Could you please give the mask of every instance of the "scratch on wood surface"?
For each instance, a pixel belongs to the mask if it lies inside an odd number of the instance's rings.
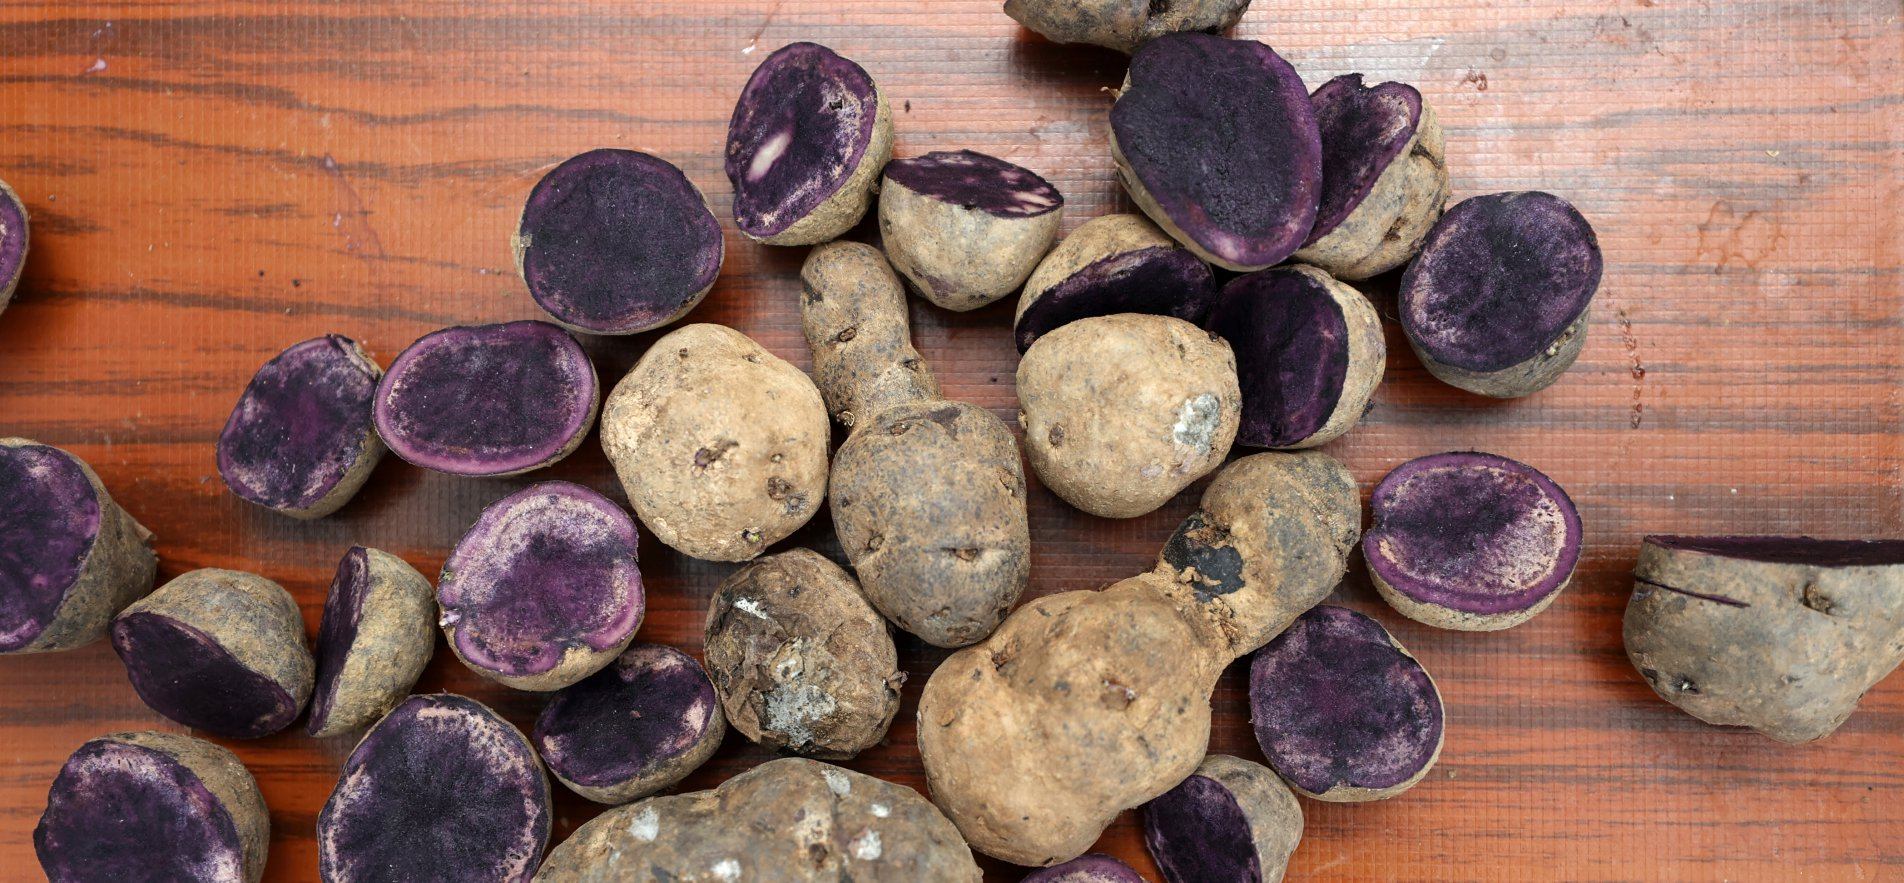
[[[386,254],[377,232],[369,219],[370,213],[360,195],[332,155],[326,154],[322,161],[322,167],[336,184],[339,204],[332,217],[331,225],[343,235],[347,252],[381,258]]]

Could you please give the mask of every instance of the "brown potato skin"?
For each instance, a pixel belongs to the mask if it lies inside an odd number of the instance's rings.
[[[729,723],[746,737],[767,747],[830,759],[848,759],[883,739],[897,710],[905,674],[898,669],[896,651],[887,626],[842,568],[812,550],[795,549],[754,561],[728,578],[709,600],[704,647],[707,669]]]
[[[1364,280],[1402,266],[1416,255],[1445,207],[1450,191],[1445,155],[1445,137],[1434,109],[1424,101],[1415,137],[1404,152],[1379,175],[1370,193],[1336,228],[1292,255],[1292,260],[1317,266],[1342,280]]]
[[[306,731],[313,738],[324,738],[356,730],[374,723],[407,697],[434,652],[438,609],[433,588],[427,578],[396,555],[366,547],[369,583],[357,634],[336,681],[336,690],[322,728]]]
[[[1492,398],[1515,398],[1532,394],[1549,386],[1571,367],[1583,350],[1588,332],[1588,311],[1583,311],[1579,318],[1545,349],[1526,360],[1498,371],[1479,372],[1437,362],[1411,339],[1411,347],[1425,368],[1438,380],[1465,391]]]
[[[840,242],[815,248],[802,268],[802,323],[814,360],[814,377],[830,412],[844,427],[853,428],[859,419],[896,405],[940,398],[938,382],[911,342],[904,289],[894,270],[879,250],[865,244]]]
[[[1167,33],[1183,31],[1224,31],[1235,25],[1249,5],[1249,0],[1180,0],[1168,4],[1138,3],[1127,0],[1006,0],[1004,7],[1006,14],[1026,27],[1055,42],[1094,44],[1129,54],[1144,42]],[[1149,10],[1162,5],[1163,11],[1154,13]]]
[[[917,193],[888,178],[882,185],[878,209],[882,240],[893,265],[925,299],[946,310],[967,311],[988,305],[1017,291],[1055,242],[1061,223],[1062,207],[1038,215],[1026,217],[1001,217]]]
[[[978,882],[982,875],[956,829],[933,806],[909,788],[823,763],[795,757],[765,762],[712,790],[652,798],[605,812],[551,852],[535,878],[538,883],[666,883],[720,879],[824,883],[848,880],[864,883]]]

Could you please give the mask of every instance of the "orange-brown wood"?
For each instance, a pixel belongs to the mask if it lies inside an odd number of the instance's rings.
[[[1829,536],[1904,535],[1904,11],[1895,0],[1304,0],[1257,0],[1240,30],[1281,50],[1312,83],[1348,70],[1417,83],[1441,113],[1456,196],[1537,187],[1569,197],[1597,226],[1608,262],[1584,357],[1556,387],[1518,402],[1483,401],[1432,381],[1390,323],[1390,373],[1362,427],[1330,446],[1366,487],[1403,459],[1447,449],[1481,448],[1528,461],[1560,481],[1581,505],[1589,541],[1576,583],[1545,615],[1504,634],[1441,633],[1402,619],[1379,602],[1358,563],[1337,598],[1380,617],[1435,673],[1449,710],[1446,750],[1428,781],[1382,805],[1304,804],[1308,827],[1291,875],[1319,879],[1896,879],[1904,877],[1904,678],[1879,686],[1835,737],[1803,748],[1704,726],[1655,698],[1623,658],[1619,625],[1639,536],[1648,532],[1798,532]],[[1041,171],[1068,196],[1066,227],[1128,206],[1110,174],[1105,115],[1124,60],[1107,51],[1053,46],[1017,28],[991,0],[237,2],[174,0],[89,4],[47,1],[0,7],[0,173],[33,213],[34,251],[18,296],[0,320],[0,432],[66,446],[92,463],[121,503],[157,533],[163,578],[208,565],[259,571],[294,591],[313,631],[332,567],[354,542],[389,549],[431,574],[483,505],[537,478],[569,478],[621,496],[597,443],[544,473],[510,480],[454,479],[386,461],[358,500],[319,523],[295,522],[239,503],[215,476],[212,441],[252,370],[285,344],[329,331],[355,336],[386,360],[434,326],[538,316],[512,268],[508,242],[526,193],[541,173],[571,154],[603,144],[648,149],[679,163],[727,217],[721,141],[735,94],[764,53],[794,39],[823,41],[866,65],[893,99],[901,155],[970,146]],[[109,646],[0,662],[0,879],[36,879],[31,833],[58,765],[85,738],[127,728],[177,729],[138,702]],[[1084,516],[1035,489],[1033,594],[1099,586],[1144,569],[1201,487],[1149,516],[1118,523]],[[285,735],[231,745],[256,773],[274,813],[270,881],[316,879],[313,823],[352,740]],[[731,324],[803,366],[795,274],[805,251],[751,245],[730,224],[723,279],[691,319]],[[914,335],[951,395],[1014,416],[1010,303],[962,316],[914,303]],[[706,596],[733,567],[696,562],[644,541],[650,612],[640,636],[698,651]],[[907,702],[887,742],[849,765],[923,789],[911,722],[919,689],[943,653],[902,637]],[[526,726],[543,700],[485,683],[441,651],[418,688],[470,693]],[[1256,759],[1238,665],[1219,684],[1212,749]],[[736,735],[685,787],[709,787],[769,755]],[[589,342],[606,382],[620,378],[654,335]],[[1099,844],[1153,876],[1131,814]],[[598,810],[561,792],[558,837]],[[836,551],[824,515],[792,541]]]

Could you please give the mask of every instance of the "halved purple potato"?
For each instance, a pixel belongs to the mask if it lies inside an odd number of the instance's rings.
[[[713,684],[698,661],[674,648],[655,644],[633,644],[605,669],[555,694],[536,721],[532,737],[541,758],[558,780],[584,798],[604,804],[626,803],[670,787],[702,765],[719,747],[727,728]]]
[[[880,172],[891,157],[893,134],[891,113],[884,96],[863,67],[818,44],[797,41],[767,55],[743,89],[730,122],[726,147],[725,171],[734,188],[733,212],[737,226],[748,237],[769,245],[810,245],[832,240],[856,225],[867,209]]]
[[[16,194],[4,181],[0,181],[0,312],[4,311],[17,287],[29,251],[30,227],[28,216],[24,206]]]
[[[632,334],[669,324],[693,309],[713,286],[725,256],[722,231],[702,192],[675,166],[662,158],[631,150],[596,149],[567,160],[543,177],[530,193],[513,244],[517,265],[534,300],[557,322],[576,332],[610,335]]]
[[[1660,697],[1698,719],[1715,725],[1748,727],[1778,741],[1795,744],[1826,738],[1850,717],[1862,696],[1897,668],[1904,655],[1904,540],[1822,540],[1803,537],[1651,536],[1645,539],[1634,574],[1635,585],[1625,612],[1624,639],[1627,656]]]
[[[1385,371],[1386,345],[1378,313],[1362,294],[1319,269],[1300,265],[1272,269],[1238,277],[1225,286],[1204,326],[1228,341],[1235,355],[1242,398],[1242,415],[1236,440],[1237,444],[1286,450],[1318,446],[1345,434],[1365,413]]]
[[[1251,0],[1149,0],[1140,4],[1124,0],[1005,0],[1004,11],[1010,17],[1053,42],[1094,44],[1129,54],[1141,43],[1164,34],[1186,31],[1223,32],[1237,24]]]
[[[217,467],[227,486],[241,499],[296,518],[313,519],[333,513],[359,491],[386,450],[374,427],[373,404],[383,372],[354,340],[333,334],[294,344],[264,364],[250,381],[230,415],[217,443]]]
[[[528,882],[539,866],[551,834],[551,797],[548,782],[530,744],[521,732],[486,706],[455,693],[411,696],[379,721],[353,750],[316,822],[321,876],[328,883],[425,880]]]
[[[559,326],[539,321],[518,321],[500,324],[450,327],[425,335],[398,356],[378,386],[374,412],[377,431],[392,452],[414,465],[452,474],[491,477],[512,476],[550,465],[569,455],[583,440],[596,418],[600,396],[596,370],[577,341]]]
[[[926,299],[947,310],[966,311],[987,305],[1018,290],[1056,239],[1062,216],[1063,198],[1056,188],[1032,171],[982,153],[962,150],[934,152],[920,157],[892,161],[885,167],[879,198],[879,220],[884,249],[894,268]]]
[[[1438,758],[1443,741],[1444,713],[1438,690],[1425,668],[1375,620],[1347,608],[1322,604],[1309,610],[1252,657],[1249,691],[1251,718],[1258,743],[1273,770],[1299,793],[1328,802],[1357,802],[1384,799],[1400,794],[1421,780]]]
[[[570,482],[552,481],[531,485],[488,506],[459,541],[444,564],[436,594],[441,613],[439,623],[453,651],[472,670],[507,686],[530,691],[552,691],[574,684],[612,662],[631,641],[645,614],[645,593],[637,558],[637,531],[634,520],[616,504],[591,489]]]
[[[1523,396],[1549,386],[1575,361],[1585,342],[1588,307],[1601,278],[1603,262],[1596,235],[1584,217],[1564,199],[1542,192],[1524,191],[1472,197],[1450,208],[1432,228],[1419,254],[1402,279],[1399,297],[1401,326],[1425,367],[1442,382],[1482,395],[1503,398]]]
[[[374,722],[408,695],[434,650],[436,606],[429,580],[403,560],[383,551],[358,546],[350,549],[340,561],[324,607],[317,643],[315,688],[307,721],[307,734],[319,738],[352,731]]]
[[[1145,883],[1144,878],[1135,870],[1117,858],[1101,853],[1090,853],[1048,868],[1037,870],[1022,878],[1021,883]]]
[[[1467,631],[1492,631],[1516,626],[1544,610],[1568,586],[1581,552],[1584,532],[1577,508],[1563,489],[1536,469],[1508,458],[1477,452],[1454,452],[1421,457],[1398,466],[1377,485],[1372,494],[1373,523],[1362,542],[1374,586],[1391,606],[1409,618],[1432,626]]]
[[[269,838],[269,813],[254,778],[235,755],[220,746],[188,736],[155,732],[127,732],[103,736],[85,743],[69,757],[50,787],[47,806],[34,832],[34,847],[49,883],[186,880],[204,883],[255,883],[263,877]]]
[[[104,637],[114,616],[153,587],[157,561],[151,547],[152,534],[114,502],[93,471],[80,459],[60,449],[21,438],[0,438],[0,519],[0,654],[58,651],[83,646]]]
[[[1014,337],[1021,356],[1042,335],[1076,319],[1121,313],[1143,313],[1170,316],[1201,325],[1217,294],[1209,266],[1139,215],[1117,214],[1097,217],[1078,227],[1044,258],[1026,281],[1014,318]]]
[[[207,567],[183,574],[123,610],[112,622],[112,643],[138,696],[153,710],[182,724],[232,739],[258,738],[287,728],[303,709],[314,687],[314,661],[306,646],[302,617],[295,601],[279,584],[255,574]]]
[[[1346,74],[1323,84],[1311,96],[1321,137],[1323,170],[1319,215],[1306,243],[1293,259],[1319,267],[1342,279],[1363,280],[1401,266],[1416,254],[1449,197],[1444,138],[1435,113],[1414,87],[1396,81],[1365,88],[1360,74]]]
[[[1268,46],[1254,40],[1235,40],[1198,33],[1178,33],[1151,40],[1134,54],[1125,84],[1111,112],[1112,150],[1120,181],[1135,202],[1161,228],[1205,260],[1231,270],[1250,272],[1281,263],[1305,243],[1316,218],[1322,183],[1322,152],[1316,120],[1306,88],[1292,67]]]
[[[1302,835],[1304,822],[1299,802],[1277,775],[1259,764],[1226,755],[1211,754],[1181,784],[1143,806],[1144,841],[1167,883],[1205,883],[1209,881],[1280,881]]]

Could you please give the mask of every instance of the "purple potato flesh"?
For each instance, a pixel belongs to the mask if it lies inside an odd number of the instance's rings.
[[[252,378],[229,417],[217,443],[218,470],[229,488],[240,498],[272,510],[299,517],[319,517],[334,511],[355,494],[385,451],[373,424],[373,401],[382,372],[352,339],[328,335],[293,345],[265,363]]]
[[[1314,446],[1341,436],[1362,416],[1380,379],[1386,354],[1378,316],[1363,296],[1319,271],[1301,266],[1268,270],[1240,277],[1225,286],[1204,326],[1229,342],[1236,357],[1244,411],[1236,442],[1252,446],[1283,449]]]
[[[488,507],[447,558],[436,594],[443,613],[440,622],[455,653],[477,672],[519,689],[550,690],[569,685],[607,665],[628,644],[644,616],[645,596],[637,558],[637,531],[633,518],[611,501],[587,488],[567,482],[545,482],[525,488]]]
[[[522,216],[516,242],[520,269],[534,300],[556,320],[569,328],[595,334],[631,334],[668,324],[692,309],[713,285],[724,258],[722,230],[699,190],[677,167],[658,157],[630,150],[598,149],[569,159],[550,172],[532,190]]]
[[[1759,563],[1799,565],[1820,568],[1868,567],[1886,567],[1904,564],[1904,540],[1824,540],[1804,537],[1748,536],[1653,536],[1645,538],[1647,543],[1665,550],[1692,552]]]
[[[29,224],[27,212],[16,194],[4,181],[0,181],[0,312],[8,304],[23,271],[29,249]]]
[[[1024,308],[1017,321],[1014,334],[1021,355],[1043,334],[1077,319],[1121,313],[1144,313],[1170,316],[1201,325],[1215,298],[1216,290],[1209,267],[1186,248],[1155,246],[1102,258],[1049,288]]]
[[[1307,242],[1313,243],[1337,228],[1370,194],[1384,169],[1402,157],[1416,136],[1424,105],[1419,91],[1407,84],[1391,82],[1364,88],[1360,74],[1349,74],[1330,80],[1311,95],[1322,146],[1322,181],[1319,212]]]
[[[1117,858],[1101,853],[1090,853],[1064,863],[1035,871],[1023,878],[1021,883],[1144,883],[1144,879],[1139,873]]]
[[[1126,85],[1111,111],[1113,150],[1121,180],[1139,206],[1166,231],[1207,260],[1232,270],[1251,271],[1281,262],[1305,243],[1316,218],[1322,175],[1320,138],[1307,90],[1293,68],[1265,44],[1195,33],[1165,35],[1146,44],[1134,54]]]
[[[352,752],[316,823],[321,876],[330,883],[413,880],[491,881],[525,883],[533,877],[551,834],[551,807],[548,783],[527,739],[509,723],[480,703],[451,693],[411,696],[377,723]]]
[[[876,177],[862,169],[868,161],[882,166],[890,154],[890,120],[885,120],[885,138],[880,138],[883,107],[872,78],[859,65],[816,43],[800,42],[783,47],[765,58],[744,87],[730,122],[724,169],[734,188],[733,210],[737,226],[748,236],[775,244],[811,244],[833,238],[859,220]],[[816,217],[829,211],[836,199],[858,203],[858,210],[838,220]],[[811,217],[829,228],[806,237],[795,227]]]
[[[230,738],[257,738],[287,727],[300,711],[294,697],[274,680],[248,667],[204,631],[161,614],[136,612],[115,622],[113,637],[136,691],[147,705],[169,718],[192,727]]]
[[[1247,819],[1235,796],[1224,785],[1209,777],[1193,774],[1177,787],[1146,804],[1143,811],[1145,840],[1166,881],[1189,883],[1193,881],[1261,881],[1261,864],[1254,848]]]
[[[548,768],[570,788],[598,802],[620,803],[646,796],[674,784],[704,762],[719,745],[726,728],[714,687],[702,665],[677,649],[655,644],[636,644],[601,671],[557,693],[534,724],[533,741]]]
[[[1272,769],[1298,791],[1321,800],[1349,802],[1388,798],[1418,783],[1438,757],[1443,737],[1443,707],[1437,690],[1426,670],[1373,619],[1342,607],[1323,605],[1311,609],[1255,654],[1251,665],[1249,694],[1252,720],[1257,740]]]
[[[886,179],[928,198],[999,217],[1012,218],[1036,217],[1061,209],[1063,198],[1048,181],[1027,169],[988,155],[969,150],[933,152],[919,157],[892,161],[883,169]]]
[[[19,651],[33,644],[57,616],[71,588],[78,582],[101,532],[103,509],[81,462],[55,447],[33,444],[15,446],[0,446],[0,498],[7,501],[0,509],[0,653]]]
[[[558,326],[538,321],[518,321],[504,324],[450,327],[422,337],[397,357],[378,387],[374,413],[379,434],[393,452],[412,464],[447,473],[476,476],[510,476],[557,462],[579,445],[594,420],[599,402],[599,384],[592,364],[576,340]]]
[[[429,581],[404,561],[384,552],[359,546],[351,548],[340,561],[323,610],[316,651],[316,681],[307,722],[307,734],[318,737],[334,735],[373,723],[410,692],[434,648],[436,607]]]

